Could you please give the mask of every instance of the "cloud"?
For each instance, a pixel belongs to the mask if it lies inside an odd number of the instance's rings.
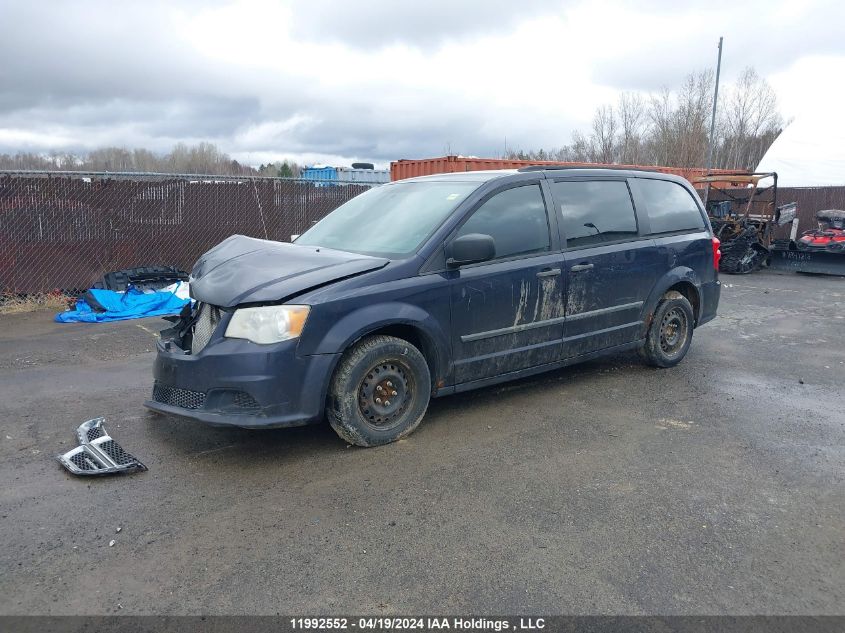
[[[842,34],[842,26],[845,22],[845,5],[838,0],[821,0],[782,4],[738,3],[719,0],[706,3],[678,3],[674,9],[650,13],[637,8],[621,6],[611,12],[600,12],[593,4],[580,7],[572,17],[573,21],[588,24],[600,19],[604,27],[593,40],[597,53],[595,57],[592,76],[596,82],[619,89],[655,91],[665,86],[677,86],[684,76],[695,70],[716,67],[718,38],[723,35],[723,76],[728,80],[736,77],[745,67],[752,66],[765,76],[788,66],[799,57],[814,55],[840,55],[845,53],[845,39]],[[627,40],[621,47],[617,37],[621,32]]]
[[[441,155],[447,151],[484,156],[500,154],[506,148],[554,147],[569,142],[573,130],[587,127],[596,105],[615,100],[620,89],[647,90],[678,84],[686,73],[714,65],[717,34],[726,35],[725,67],[728,78],[749,64],[777,78],[776,87],[794,109],[813,95],[789,93],[802,66],[796,62],[812,52],[830,68],[845,54],[845,42],[834,33],[845,16],[834,2],[733,5],[721,0],[691,4],[652,0],[633,8],[623,3],[482,0],[413,2],[377,1],[318,3],[253,0],[123,3],[89,0],[53,4],[0,1],[5,34],[0,39],[0,56],[15,62],[0,65],[0,152],[65,150],[80,151],[106,145],[149,148],[164,153],[177,142],[211,141],[238,159],[254,164],[277,158],[340,163],[363,160],[384,164],[394,159]]]
[[[554,14],[566,5],[560,0],[460,0],[428,0],[421,2],[411,2],[375,0],[359,0],[355,2],[339,2],[333,5],[324,5],[321,10],[301,7],[293,13],[292,31],[295,36],[309,40],[338,42],[368,51],[399,44],[430,49],[451,40],[460,40],[475,36],[506,33],[517,24],[544,14]]]

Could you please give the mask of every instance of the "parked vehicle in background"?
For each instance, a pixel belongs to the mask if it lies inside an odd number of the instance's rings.
[[[845,210],[827,209],[816,212],[817,227],[803,232],[796,242],[797,247],[802,250],[807,249],[818,251],[824,251],[836,253],[845,253]]]
[[[816,227],[804,231],[798,237],[799,223],[795,202],[778,208],[778,214],[782,219],[782,223],[792,223],[792,230],[789,239],[779,239],[772,242],[770,265],[777,268],[803,273],[822,274],[845,276],[845,210],[833,209],[822,209],[815,213]]]
[[[719,246],[697,194],[683,178],[644,171],[528,168],[515,170],[444,174],[400,181],[367,191],[338,208],[290,244],[233,236],[202,256],[191,273],[191,292],[197,302],[159,342],[152,399],[145,404],[155,410],[217,424],[247,427],[293,426],[327,419],[340,436],[354,445],[373,446],[394,441],[413,431],[423,418],[430,397],[448,395],[560,367],[602,355],[637,348],[648,364],[668,368],[680,362],[689,350],[694,328],[714,318],[719,300]]]

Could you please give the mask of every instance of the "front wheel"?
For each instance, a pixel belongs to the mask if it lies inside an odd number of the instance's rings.
[[[390,443],[410,434],[420,423],[426,411],[430,397],[431,381],[428,366],[421,352],[405,340],[385,335],[377,335],[362,339],[344,353],[331,381],[327,406],[327,417],[332,427],[341,438],[354,445],[369,447]]]
[[[647,333],[646,342],[640,353],[647,364],[663,368],[675,366],[684,358],[690,346],[693,333],[694,317],[692,308],[688,300],[680,293],[676,291],[670,291],[664,295],[656,309]]]

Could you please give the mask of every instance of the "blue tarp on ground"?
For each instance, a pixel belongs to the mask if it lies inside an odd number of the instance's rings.
[[[89,291],[93,296],[106,310],[105,312],[96,312],[81,298],[77,300],[75,309],[57,314],[55,318],[55,322],[86,322],[90,323],[123,320],[145,317],[178,314],[181,310],[191,299],[181,299],[172,291],[163,291],[151,293],[144,293],[131,287],[124,293],[107,290],[93,289]]]

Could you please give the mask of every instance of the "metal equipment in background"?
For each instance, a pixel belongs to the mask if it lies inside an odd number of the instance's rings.
[[[720,271],[731,274],[748,274],[758,269],[769,260],[773,229],[778,220],[777,197],[777,176],[776,172],[756,173],[739,172],[728,175],[723,173],[707,175],[692,179],[695,186],[706,190],[705,206],[716,237],[721,241]]]

